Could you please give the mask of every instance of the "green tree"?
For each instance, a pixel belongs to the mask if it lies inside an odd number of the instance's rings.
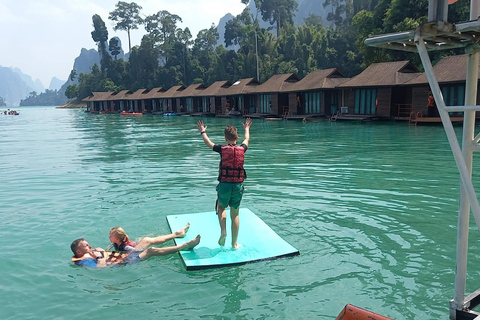
[[[127,31],[129,44],[129,52],[131,52],[131,45],[130,30],[138,29],[138,26],[143,23],[143,19],[140,16],[140,10],[143,8],[134,2],[130,3],[119,1],[116,5],[116,9],[109,13],[109,19],[118,23],[114,27],[114,31],[120,30]]]
[[[420,22],[426,21],[425,17],[427,16],[428,12],[428,0],[392,0],[388,10],[386,11],[384,21],[384,29],[385,33],[400,31],[406,31],[404,30],[397,30],[400,29],[395,27],[401,23],[407,18],[411,21],[416,20]],[[405,23],[409,29],[409,23]]]
[[[143,36],[140,46],[133,48],[130,56],[129,63],[127,66],[127,73],[129,77],[128,88],[134,90],[141,88],[151,88],[155,87],[158,69],[158,58],[159,60],[158,51],[155,47],[155,42],[152,36],[147,34]]]
[[[197,37],[194,41],[192,52],[192,56],[193,58],[191,62],[192,74],[192,78],[200,78],[204,79],[204,83],[208,83],[211,79],[209,74],[209,70],[212,70],[213,65],[216,63],[216,54],[215,49],[219,36],[216,28],[212,23],[211,29],[206,29],[199,31]]]
[[[77,76],[77,73],[75,69],[72,69],[69,76],[70,81],[72,81],[73,82]]]
[[[126,69],[127,69],[127,64],[129,64],[122,59],[116,59],[118,60],[113,60],[110,65],[110,67],[107,71],[107,77],[112,80],[115,84],[124,89],[126,89],[126,86],[125,82],[128,77]]]
[[[65,96],[69,99],[73,99],[77,97],[78,95],[78,86],[76,84],[72,84],[68,86],[65,91]]]
[[[3,97],[0,97],[0,106],[6,106],[6,103]]]
[[[116,60],[121,51],[121,46],[120,48],[119,42],[117,37],[112,37],[109,41],[109,50],[112,56],[113,55],[115,59]]]
[[[261,0],[263,1],[256,2],[256,4],[260,2],[260,11],[264,20],[269,21],[271,25],[276,25],[276,33],[278,37],[280,34],[280,28],[288,24],[293,24],[293,18],[298,7],[297,1],[293,0]]]
[[[156,14],[146,17],[144,21],[146,31],[148,32],[154,41],[158,44],[158,48],[160,51],[160,56],[164,59],[163,63],[165,66],[172,55],[173,51],[173,47],[176,40],[177,30],[177,23],[182,22],[182,19],[178,15],[172,14],[164,10],[165,11],[160,11]]]
[[[111,58],[107,51],[106,47],[106,43],[108,39],[108,31],[103,20],[99,15],[95,14],[92,18],[93,23],[94,31],[91,32],[92,38],[97,44],[99,52],[101,59],[100,61],[102,72],[108,67],[109,62]]]
[[[308,14],[310,15],[306,18],[304,18],[304,24],[307,26],[313,26],[319,28],[321,28],[323,25],[323,21],[322,17],[317,15],[312,14]]]

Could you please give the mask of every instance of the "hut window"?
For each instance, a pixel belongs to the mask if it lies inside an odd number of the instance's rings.
[[[261,94],[260,97],[260,112],[263,113],[271,113],[271,94]]]
[[[455,106],[464,105],[465,101],[464,99],[465,97],[465,85],[463,84],[458,84],[454,85],[445,85],[441,87],[442,92],[444,101],[445,101],[446,106]]]
[[[305,94],[305,113],[307,114],[311,114],[320,113],[320,92],[310,92]]]
[[[203,112],[210,112],[209,106],[210,98],[208,97],[202,97],[202,108]]]
[[[377,95],[377,89],[356,89],[355,92],[355,114],[375,114],[376,101]]]
[[[187,110],[188,112],[192,112],[193,110],[193,103],[192,98],[187,98],[186,101],[187,106]]]

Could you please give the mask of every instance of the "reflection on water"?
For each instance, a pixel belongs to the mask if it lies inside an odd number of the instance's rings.
[[[0,117],[1,132],[0,149],[2,196],[0,234],[0,268],[5,272],[0,287],[4,299],[0,312],[6,319],[61,318],[67,314],[93,318],[134,317],[145,319],[170,318],[267,319],[333,319],[348,302],[397,319],[448,319],[448,301],[452,298],[455,264],[456,219],[458,207],[459,177],[443,129],[439,127],[410,127],[404,123],[365,123],[272,121],[253,120],[250,147],[246,155],[247,182],[243,206],[250,208],[277,233],[301,251],[301,256],[221,269],[186,272],[177,256],[159,257],[125,268],[90,270],[72,267],[68,245],[74,238],[85,237],[96,246],[108,246],[108,229],[121,224],[133,238],[169,232],[165,218],[170,214],[211,211],[214,207],[218,155],[205,147],[195,127],[198,118],[149,116],[92,115],[76,110],[59,110],[51,108],[24,108],[19,117]],[[479,237],[472,223],[467,291],[478,289]],[[223,127],[231,122],[241,128],[240,119],[208,119],[206,123],[211,141],[223,143]]]

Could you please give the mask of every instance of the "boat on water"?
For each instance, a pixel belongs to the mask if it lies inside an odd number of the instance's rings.
[[[19,115],[19,111],[18,113],[17,111],[8,109],[9,110],[5,110],[4,113],[3,111],[4,115]]]
[[[142,116],[143,114],[144,113],[136,112],[129,112],[123,111],[122,110],[121,115],[130,116]]]

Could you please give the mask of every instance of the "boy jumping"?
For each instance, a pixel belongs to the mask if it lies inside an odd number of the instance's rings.
[[[226,213],[225,208],[230,207],[232,242],[233,249],[239,248],[237,241],[239,229],[239,209],[244,190],[243,182],[246,177],[246,173],[244,169],[244,155],[248,147],[250,136],[249,130],[252,122],[248,117],[243,125],[245,132],[244,139],[241,145],[236,145],[238,138],[237,128],[229,125],[224,130],[226,145],[218,145],[211,142],[206,133],[207,126],[204,126],[203,121],[198,121],[197,126],[205,144],[214,151],[219,153],[221,157],[219,168],[218,185],[216,188],[217,196],[216,212],[218,216],[221,232],[218,242],[219,246],[224,246],[227,234],[226,227]]]

